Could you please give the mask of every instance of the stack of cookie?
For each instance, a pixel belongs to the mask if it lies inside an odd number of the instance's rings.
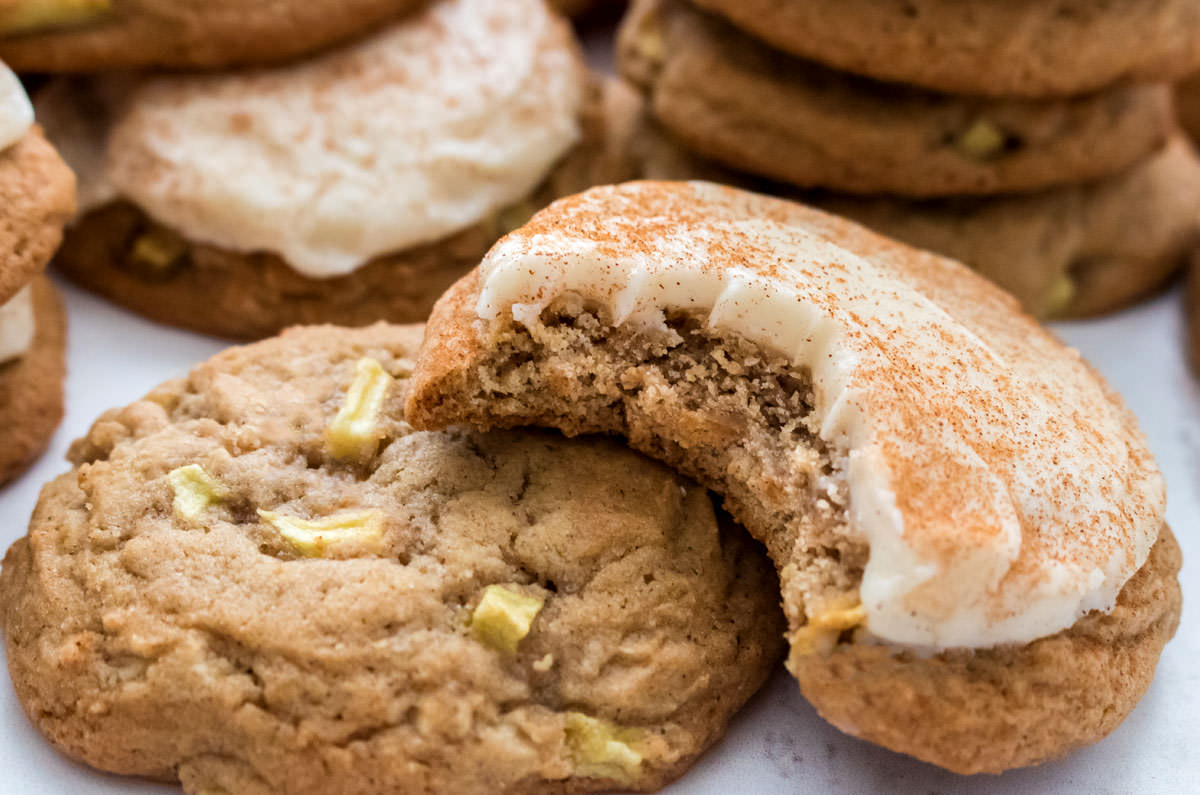
[[[628,176],[610,153],[604,118],[605,87],[585,69],[571,27],[540,0],[466,0],[365,2],[357,17],[344,3],[292,1],[260,11],[239,2],[219,14],[208,4],[172,3],[168,38],[150,37],[150,28],[162,22],[146,4],[88,20],[80,27],[23,33],[0,42],[0,51],[25,69],[94,72],[134,66],[203,67],[219,71],[128,76],[96,75],[54,80],[35,98],[40,118],[80,177],[80,215],[69,230],[55,264],[74,281],[151,318],[207,333],[240,338],[262,337],[295,323],[423,320],[434,300],[503,234],[555,197]],[[303,54],[307,59],[234,72],[230,66]],[[263,39],[259,52],[246,39]]]
[[[797,204],[713,184],[639,182],[597,188],[555,203],[508,236],[437,302],[428,326],[307,327],[220,354],[127,407],[106,411],[70,452],[74,468],[45,486],[26,535],[10,548],[0,570],[0,620],[14,689],[32,722],[64,753],[104,770],[182,782],[186,793],[325,795],[329,793],[551,793],[654,789],[684,772],[763,681],[786,644],[788,668],[824,717],[846,732],[961,773],[995,772],[1049,760],[1108,735],[1137,704],[1180,620],[1179,545],[1164,522],[1165,484],[1135,422],[1095,371],[996,288],[958,263],[893,242],[850,222]],[[707,486],[762,547],[716,512]]]
[[[638,0],[623,24],[618,50],[621,71],[647,95],[649,134],[664,136],[644,168],[648,176],[711,176],[801,197],[909,242],[965,261],[1016,295],[1038,317],[1074,316],[1109,311],[1156,288],[1179,266],[1194,242],[1200,198],[1200,164],[1184,142],[1174,137],[1168,81],[1200,63],[1200,8],[1191,2],[1099,4],[1083,0],[1047,3],[939,0],[778,3],[765,0]]]
[[[42,273],[61,239],[62,229],[74,211],[74,181],[69,170],[33,123],[33,110],[24,90],[14,74],[0,62],[0,441],[0,486],[18,474],[44,449],[63,414],[63,380],[65,373],[65,321],[59,296]]]

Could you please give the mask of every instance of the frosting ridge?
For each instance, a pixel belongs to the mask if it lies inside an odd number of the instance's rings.
[[[495,246],[481,265],[477,315],[485,322],[509,313],[528,321],[557,297],[570,292],[609,307],[616,323],[660,323],[665,310],[694,310],[715,330],[731,332],[811,368],[820,435],[842,459],[849,488],[851,529],[868,541],[870,553],[860,590],[870,633],[888,642],[921,647],[977,647],[1026,642],[1067,628],[1089,610],[1110,608],[1123,585],[1144,562],[1164,520],[1164,482],[1133,420],[1086,363],[1019,311],[1010,297],[948,260],[891,243],[853,224],[789,203],[704,183],[633,183],[591,191],[559,202]]]

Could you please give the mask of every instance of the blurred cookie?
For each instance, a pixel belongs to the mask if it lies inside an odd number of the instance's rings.
[[[8,482],[25,470],[45,449],[62,418],[64,410],[65,348],[66,320],[60,297],[45,276],[38,276],[15,297],[0,307],[0,438],[5,439],[0,451],[0,485]],[[20,353],[12,353],[14,341],[20,345]]]
[[[951,93],[1039,97],[1072,95],[1099,90],[1117,83],[1165,82],[1183,76],[1200,67],[1200,6],[1192,0],[1001,0],[712,0],[693,0],[696,4],[723,15],[753,35],[782,50],[838,68],[879,79],[911,84]]]
[[[991,99],[943,94],[867,80],[779,53],[680,0],[637,0],[621,27],[619,51],[622,73],[647,89],[655,116],[665,128],[691,150],[727,166],[805,188],[818,187],[853,193],[887,193],[917,197],[1028,191],[1110,175],[1156,150],[1172,128],[1168,87],[1145,85],[1115,87],[1094,95],[1050,100]]]
[[[1200,376],[1200,253],[1193,256],[1192,262],[1188,275],[1187,298],[1187,321],[1189,333],[1190,353],[1190,361],[1195,372]]]
[[[1181,127],[1195,141],[1200,141],[1200,72],[1176,84],[1174,88],[1174,102]]]
[[[888,236],[963,261],[1016,296],[1030,313],[1043,318],[1081,317],[1114,311],[1158,288],[1182,266],[1200,241],[1200,162],[1187,140],[1177,136],[1165,149],[1119,174],[1102,180],[1019,196],[922,202],[820,195],[811,198],[817,206],[850,217]]]
[[[307,63],[252,73],[206,76],[156,77],[134,82],[61,82],[50,86],[36,101],[47,128],[81,176],[82,216],[70,230],[56,265],[71,278],[106,297],[157,320],[212,334],[241,338],[261,337],[293,324],[324,322],[359,325],[376,320],[422,321],[436,297],[481,257],[496,239],[555,197],[627,177],[605,119],[606,88],[585,73],[570,27],[537,0],[448,0],[355,46]]]
[[[298,57],[363,35],[426,4],[426,0],[275,0],[269,3],[248,3],[241,0],[0,0],[0,56],[19,71],[46,72],[94,72],[138,68],[216,68],[265,63]]]
[[[75,469],[45,486],[27,536],[11,547],[0,573],[0,613],[15,690],[32,722],[63,752],[104,770],[182,782],[187,793],[553,793],[656,788],[682,773],[763,681],[783,650],[777,584],[761,548],[733,524],[719,525],[708,492],[609,439],[568,440],[550,433],[415,432],[403,419],[404,392],[422,328],[377,325],[366,329],[306,328],[219,355],[126,408],[108,411],[71,450]]]
[[[712,184],[640,182],[591,190],[557,202],[501,242],[435,306],[408,393],[406,420],[420,428],[546,426],[572,433],[614,433],[715,490],[733,516],[766,546],[779,571],[790,646],[789,667],[817,708],[843,730],[961,773],[992,772],[1045,761],[1103,737],[1127,715],[1151,682],[1156,661],[1179,622],[1178,549],[1164,523],[1165,483],[1134,418],[1087,362],[1020,310],[1012,298],[958,263],[896,243],[845,220],[797,204]]]
[[[915,201],[892,198],[855,197],[818,191],[802,192],[781,184],[740,174],[689,153],[662,130],[641,107],[624,109],[636,131],[628,135],[630,165],[642,178],[662,180],[708,180],[802,201],[855,220],[906,243],[960,260],[1015,296],[1026,311],[1042,319],[1089,316],[1116,310],[1156,290],[1176,271],[1196,245],[1200,226],[1200,163],[1186,140],[1176,135],[1165,148],[1113,177],[1024,195]]]
[[[65,324],[61,304],[49,282],[40,276],[62,237],[62,229],[74,210],[74,178],[69,170],[33,123],[33,112],[25,93],[13,73],[0,63],[0,439],[0,485],[12,479],[42,452],[62,417],[63,396]]]

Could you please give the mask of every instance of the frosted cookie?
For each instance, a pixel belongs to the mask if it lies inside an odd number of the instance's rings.
[[[6,483],[22,471],[44,449],[63,415],[63,397],[65,321],[60,303],[50,283],[40,276],[61,238],[63,226],[74,212],[74,182],[71,172],[33,124],[33,112],[25,93],[13,73],[0,63],[0,440],[0,484]]]
[[[266,63],[297,57],[356,38],[426,4],[425,0],[275,0],[269,3],[248,3],[243,0],[0,0],[0,56],[21,72],[85,72],[154,67],[191,68],[214,68]]]
[[[605,89],[586,74],[569,26],[537,0],[448,0],[357,45],[303,64],[250,73],[154,77],[140,82],[60,82],[36,100],[48,131],[80,175],[82,215],[69,231],[56,265],[82,285],[151,318],[208,333],[241,338],[263,337],[291,324],[325,322],[359,325],[376,320],[423,320],[436,297],[478,261],[492,243],[554,197],[627,176],[612,163],[604,115]]]
[[[32,722],[63,752],[103,770],[182,782],[188,793],[573,792],[655,788],[682,773],[779,661],[783,628],[774,576],[762,550],[730,522],[719,526],[708,492],[609,439],[571,440],[545,433],[416,432],[403,420],[404,391],[422,329],[377,325],[360,331],[318,326],[219,355],[132,405],[105,413],[70,451],[75,469],[45,486],[26,538],[13,545],[0,572],[0,611],[15,690]]]
[[[721,14],[755,36],[780,49],[841,69],[885,80],[907,83],[953,93],[1045,97],[1086,93],[1117,83],[1160,82],[1179,78],[1200,67],[1200,6],[1192,0],[1119,0],[1101,3],[1088,0],[807,0],[693,0],[696,4]]]
[[[889,193],[918,197],[1027,191],[1113,174],[1158,148],[1171,130],[1170,90],[1161,84],[1117,87],[1095,95],[1043,101],[986,99],[948,95],[874,82],[781,54],[679,0],[638,0],[621,27],[619,53],[622,73],[648,90],[655,116],[668,131],[694,152],[731,167],[805,188],[820,187],[852,193]]]
[[[575,433],[612,432],[721,494],[730,513],[764,543],[780,572],[791,652],[788,665],[818,709],[843,730],[959,772],[995,771],[1044,761],[1105,736],[1127,715],[1150,682],[1156,660],[1179,620],[1178,550],[1164,523],[1164,482],[1135,421],[1088,364],[1018,309],[1015,300],[957,263],[895,243],[851,223],[796,204],[710,184],[642,182],[597,189],[557,202],[504,240],[435,307],[414,374],[405,416],[415,427],[543,425]],[[869,691],[858,679],[879,676]]]

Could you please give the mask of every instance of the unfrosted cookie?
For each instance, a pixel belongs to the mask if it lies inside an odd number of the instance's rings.
[[[638,0],[622,25],[619,50],[622,72],[648,90],[655,115],[662,125],[690,149],[727,166],[805,188],[820,187],[852,193],[889,193],[917,197],[1026,191],[1113,174],[1155,150],[1165,139],[1172,125],[1169,88],[1157,84],[1116,87],[1094,95],[1042,101],[961,97],[880,83],[831,70],[777,52],[680,0]]]
[[[1012,293],[1031,314],[1044,318],[1089,316],[1117,310],[1157,289],[1186,262],[1200,235],[1200,164],[1189,142],[1177,136],[1165,149],[1117,175],[1097,181],[1019,196],[918,202],[889,199],[813,196],[816,206],[850,217],[888,236],[960,260]]]
[[[74,176],[33,124],[33,110],[16,76],[0,62],[0,441],[0,486],[15,477],[42,452],[62,417],[63,407],[64,347],[65,325],[61,304],[49,282],[40,275],[61,239],[63,226],[74,212]]]
[[[246,75],[160,77],[130,84],[119,81],[58,82],[39,95],[37,105],[50,133],[81,175],[82,218],[71,228],[56,265],[80,284],[156,320],[228,337],[257,338],[297,323],[423,320],[436,297],[479,260],[495,240],[555,197],[631,176],[615,158],[621,132],[607,124],[608,87],[584,70],[570,28],[536,0],[496,4],[481,0],[448,0],[360,44],[310,63]]]
[[[780,573],[793,670],[810,699],[847,731],[962,773],[995,771],[1041,762],[1098,739],[1127,715],[1150,682],[1155,661],[1179,620],[1178,553],[1164,525],[1164,482],[1136,422],[1089,365],[1017,308],[1015,300],[957,263],[892,242],[852,223],[793,203],[706,183],[639,183],[597,189],[557,202],[501,242],[435,306],[415,372],[405,415],[416,427],[543,425],[574,433],[612,432],[722,494],[728,511],[765,544]],[[860,664],[881,674],[879,699],[849,673]],[[1055,683],[1054,698],[1037,696],[1044,683]]]
[[[722,14],[753,35],[785,51],[863,75],[955,93],[1037,97],[1073,95],[1098,90],[1116,83],[1161,82],[1181,77],[1200,66],[1200,4],[1189,0],[842,0],[693,0],[696,4]]]
[[[1200,72],[1176,84],[1174,88],[1174,101],[1180,125],[1187,134],[1195,141],[1200,140]]]
[[[70,171],[39,129],[34,126],[20,135],[13,144],[0,143],[0,306],[9,300],[43,270],[61,241],[63,227],[74,212],[74,179]]]
[[[0,56],[19,71],[48,72],[87,72],[154,67],[183,68],[217,68],[273,62],[297,57],[347,41],[423,6],[427,0],[275,0],[265,3],[236,0],[0,0]]]
[[[680,774],[764,679],[783,649],[777,587],[763,552],[732,524],[719,524],[707,491],[608,439],[568,440],[549,433],[416,432],[403,420],[404,391],[422,328],[377,325],[360,331],[318,326],[221,354],[128,407],[107,412],[71,450],[75,469],[45,486],[27,536],[10,549],[0,573],[0,611],[14,686],[32,722],[65,753],[104,770],[181,782],[188,793],[570,792],[656,787]]]
[[[686,151],[637,105],[624,109],[635,131],[628,136],[631,168],[647,179],[704,179],[791,198],[846,216],[904,242],[960,260],[1015,296],[1026,311],[1040,318],[1062,318],[1094,315],[1119,309],[1157,289],[1178,269],[1195,246],[1200,218],[1200,165],[1192,148],[1178,135],[1163,149],[1112,177],[1021,195],[917,201],[889,198],[856,197],[820,191],[802,192],[788,186],[735,172]]]
[[[25,470],[45,449],[63,417],[66,319],[61,300],[46,277],[37,276],[27,288],[33,324],[32,337],[22,353],[0,363],[0,440],[0,485],[8,482]],[[0,332],[5,331],[5,310],[0,306]]]

